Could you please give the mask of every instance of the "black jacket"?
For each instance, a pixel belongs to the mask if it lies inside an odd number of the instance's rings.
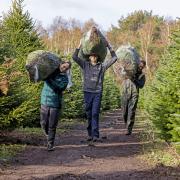
[[[145,74],[140,70],[139,69],[135,76],[134,82],[137,88],[143,88],[146,80],[145,78]]]

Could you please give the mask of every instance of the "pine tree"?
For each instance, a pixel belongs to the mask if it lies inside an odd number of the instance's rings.
[[[171,141],[178,142],[180,141],[180,70],[179,72],[180,66],[180,29],[179,31],[174,32],[172,38],[172,45],[168,49],[164,57],[161,61],[158,69],[154,79],[151,85],[145,89],[146,97],[144,98],[145,102],[145,107],[149,114],[152,121],[157,129],[159,130],[161,138],[167,141]]]
[[[5,46],[1,45],[4,43],[2,43],[3,39],[2,26],[2,21],[0,18],[0,63],[1,65],[4,61],[4,56],[8,55],[7,54]]]
[[[103,95],[102,100],[102,110],[109,110],[116,109],[120,107],[121,97],[121,95],[120,90],[116,84],[116,82],[113,76],[113,74],[106,73],[104,81]]]
[[[41,47],[41,43],[37,33],[36,33],[35,29],[35,25],[28,11],[24,12],[23,11],[23,4],[24,0],[14,0],[12,3],[12,7],[7,14],[4,15],[3,24],[2,22],[3,38],[3,45],[8,46],[11,52],[11,57],[16,58],[17,58],[17,67],[23,71],[24,71],[24,67],[25,63],[24,59],[27,55],[30,52],[36,49]]]
[[[71,92],[69,93],[66,91],[64,95],[63,110],[63,116],[66,118],[72,118],[83,117],[84,115],[83,97],[82,86],[82,77],[80,72],[81,72],[80,68],[77,64],[73,62],[72,65],[72,79],[73,85],[71,89]],[[65,58],[71,59],[71,55],[70,55]]]
[[[2,44],[3,48],[7,49],[9,53],[7,53],[12,60],[11,61],[10,66],[1,65],[0,72],[5,73],[5,77],[8,81],[8,94],[1,97],[0,106],[0,128],[14,127],[22,125],[32,125],[36,122],[39,117],[39,95],[41,84],[36,85],[29,83],[28,77],[25,70],[25,62],[27,54],[32,51],[37,49],[41,49],[42,47],[40,40],[37,33],[36,34],[34,23],[28,12],[23,12],[23,4],[24,0],[14,0],[12,3],[12,7],[7,14],[4,15],[2,23],[2,32],[1,30]]]

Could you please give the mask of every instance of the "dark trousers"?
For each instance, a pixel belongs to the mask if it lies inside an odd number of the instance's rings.
[[[43,105],[41,105],[40,116],[40,123],[43,130],[47,136],[48,143],[52,144],[53,146],[54,144],[55,136],[56,132],[56,128],[58,123],[59,114],[59,110],[58,108],[54,108]]]
[[[128,132],[132,132],[133,126],[134,126],[135,116],[138,100],[138,90],[136,86],[131,80],[127,79],[128,80],[124,80],[123,84],[122,99],[121,105],[122,109],[122,113],[123,119],[126,125]]]
[[[88,135],[91,137],[95,137],[99,138],[99,117],[101,102],[102,94],[101,92],[99,93],[84,92],[85,109],[88,122],[88,128],[87,126]]]

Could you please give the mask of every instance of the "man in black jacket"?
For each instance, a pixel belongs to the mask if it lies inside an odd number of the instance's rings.
[[[138,66],[138,68],[137,73],[136,73],[134,78],[132,79],[130,79],[128,78],[123,81],[122,100],[122,111],[123,119],[125,123],[127,128],[127,132],[126,135],[131,135],[135,119],[135,114],[137,106],[139,94],[139,88],[143,88],[145,83],[145,75],[142,70],[145,68],[146,64],[146,62],[141,60]]]

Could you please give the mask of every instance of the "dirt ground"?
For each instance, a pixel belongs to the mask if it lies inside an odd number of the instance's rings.
[[[141,142],[138,137],[139,133],[142,131],[142,127],[136,127],[131,136],[126,136],[124,125],[120,118],[121,114],[120,109],[112,112],[107,112],[102,118],[101,116],[100,129],[101,137],[103,137],[103,143],[96,143],[95,146],[91,146],[85,141],[86,137],[86,126],[81,123],[75,126],[69,131],[63,134],[57,134],[56,139],[56,149],[52,152],[47,152],[45,144],[45,137],[34,137],[25,150],[13,159],[9,167],[3,168],[0,173],[0,180],[60,180],[58,179],[67,180],[84,180],[88,179],[107,180],[144,180],[148,179],[167,180],[179,179],[177,175],[178,169],[169,168],[161,166],[154,167],[141,159],[142,145],[149,142]]]

